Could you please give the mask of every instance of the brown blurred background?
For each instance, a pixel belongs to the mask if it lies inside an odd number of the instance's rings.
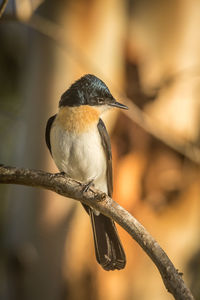
[[[179,271],[184,272],[184,279],[192,291],[196,299],[200,299],[200,235],[199,231],[200,203],[199,167],[200,123],[200,1],[165,0],[84,0],[45,0],[16,0],[9,2],[0,24],[0,163],[21,167],[40,169],[52,172],[58,172],[44,143],[44,132],[47,119],[56,112],[60,95],[65,91],[74,80],[87,73],[95,74],[106,82],[114,96],[121,101],[128,97],[132,104],[136,104],[139,110],[134,106],[125,114],[118,111],[112,112],[104,118],[112,140],[114,179],[114,193],[113,198],[135,216],[159,242]],[[124,271],[106,272],[96,263],[90,222],[88,217],[79,204],[72,200],[61,197],[51,192],[20,186],[0,186],[0,220],[1,224],[0,239],[0,299],[35,300],[80,300],[92,299],[101,300],[169,300],[173,298],[165,289],[160,276],[153,263],[134,241],[119,227],[119,231],[127,256],[127,266]]]

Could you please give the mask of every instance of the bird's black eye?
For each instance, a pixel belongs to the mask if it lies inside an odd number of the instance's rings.
[[[98,102],[99,104],[103,104],[104,103],[104,99],[102,98],[98,98]]]

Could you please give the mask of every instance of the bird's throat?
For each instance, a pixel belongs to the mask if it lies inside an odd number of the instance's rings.
[[[65,106],[66,107],[61,107],[56,117],[54,124],[56,124],[60,126],[64,129],[70,132],[78,134],[89,130],[92,126],[97,124],[100,116],[100,112],[94,107],[88,106],[89,105],[84,105],[82,106],[75,107],[71,107]]]

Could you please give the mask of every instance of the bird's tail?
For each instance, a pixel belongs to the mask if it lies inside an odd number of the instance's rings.
[[[125,254],[118,235],[116,227],[113,221],[109,218],[101,214],[95,215],[93,211],[90,207],[88,212],[91,218],[92,225],[94,238],[96,258],[98,262],[106,271],[118,269],[119,270],[124,268],[126,263],[126,259]]]

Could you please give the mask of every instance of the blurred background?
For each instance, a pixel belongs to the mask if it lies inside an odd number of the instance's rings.
[[[12,166],[40,169],[50,172],[58,172],[44,142],[44,135],[47,119],[56,112],[60,96],[74,80],[87,73],[92,73],[99,77],[107,84],[115,98],[131,107],[127,112],[112,111],[104,118],[111,137],[113,157],[114,185],[114,193],[113,198],[137,218],[156,239],[166,252],[179,271],[184,273],[183,278],[191,289],[196,299],[200,299],[200,186],[199,182],[200,140],[200,0],[185,1],[179,0],[59,0],[10,0],[0,22],[0,163]],[[127,257],[127,266],[123,271],[106,272],[96,263],[90,221],[80,204],[42,189],[0,185],[0,299],[39,300],[87,300],[93,299],[100,300],[169,300],[173,298],[165,289],[159,273],[149,258],[122,228],[118,229]]]

